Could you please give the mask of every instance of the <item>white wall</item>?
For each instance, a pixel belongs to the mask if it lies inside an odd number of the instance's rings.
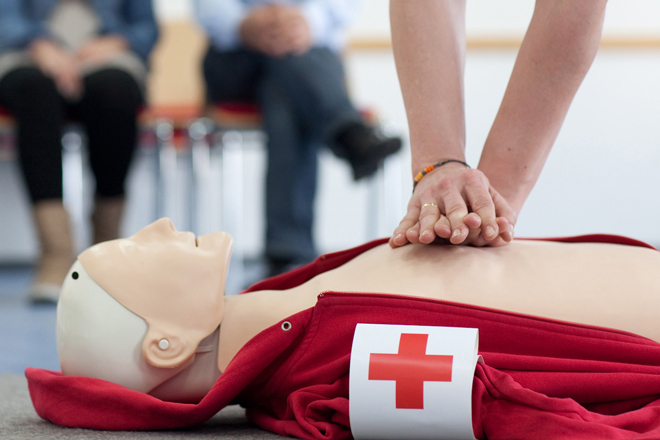
[[[530,0],[468,0],[466,8],[466,26],[468,37],[521,37],[525,32],[534,8],[534,2]],[[660,2],[654,2],[646,0],[609,0],[607,10],[604,32],[605,37],[621,36],[626,37],[660,37]],[[365,38],[389,37],[390,33],[389,24],[388,0],[362,0],[363,7],[351,29],[351,36]]]
[[[530,0],[467,0],[466,23],[468,36],[477,37],[500,37],[523,36],[534,8],[534,2]],[[660,37],[660,2],[644,0],[609,0],[607,8],[604,36],[649,37]],[[366,38],[388,37],[390,33],[389,28],[389,2],[385,0],[361,0],[362,8],[351,27],[350,34],[355,37]],[[157,12],[161,19],[174,19],[192,17],[191,0],[155,0]]]

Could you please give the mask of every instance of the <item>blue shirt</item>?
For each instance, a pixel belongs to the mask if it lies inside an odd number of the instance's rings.
[[[128,42],[133,51],[145,61],[157,39],[158,31],[152,8],[152,0],[89,0],[101,23],[101,35],[113,34],[123,36]],[[60,0],[0,0],[0,53],[10,50],[24,50],[35,38],[46,38],[50,37],[46,22]]]
[[[279,3],[299,6],[310,27],[314,47],[326,47],[332,50],[339,51],[344,47],[344,30],[349,21],[355,15],[360,2],[356,0],[281,0],[277,1],[269,0],[194,0],[195,13],[200,24],[206,30],[214,46],[220,50],[232,50],[241,46],[239,31],[240,24],[252,8],[262,4]]]

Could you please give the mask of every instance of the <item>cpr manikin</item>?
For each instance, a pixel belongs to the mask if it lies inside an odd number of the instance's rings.
[[[598,243],[567,244],[547,242],[517,241],[506,247],[488,249],[464,247],[410,245],[392,250],[386,245],[374,247],[335,269],[325,272],[294,288],[275,291],[259,291],[224,298],[224,286],[231,250],[231,239],[228,234],[220,232],[197,237],[177,231],[169,220],[161,219],[131,237],[98,244],[82,253],[70,271],[64,286],[57,312],[58,348],[63,375],[99,378],[170,401],[195,402],[205,395],[239,350],[261,331],[300,311],[313,306],[323,291],[375,292],[428,297],[627,331],[660,341],[657,313],[660,308],[660,253],[646,248]]]

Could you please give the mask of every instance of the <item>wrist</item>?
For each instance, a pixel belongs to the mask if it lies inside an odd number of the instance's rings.
[[[421,180],[425,176],[430,173],[442,167],[457,166],[468,168],[471,168],[465,161],[457,159],[445,159],[431,165],[428,165],[413,176],[413,192],[417,185]]]
[[[464,162],[466,162],[464,151],[459,148],[449,148],[444,146],[440,149],[434,149],[426,148],[424,149],[418,148],[416,152],[413,148],[412,155],[412,167],[413,177],[430,165],[431,165],[448,160],[458,160]],[[423,154],[425,150],[428,150],[428,154]]]
[[[124,50],[128,49],[130,45],[129,44],[128,40],[122,35],[117,34],[113,34],[105,37],[107,41],[111,43],[113,47],[114,48],[118,50]]]
[[[35,53],[39,53],[45,50],[49,50],[58,49],[60,48],[52,41],[46,38],[39,38],[34,40],[30,43],[28,47],[28,51]]]

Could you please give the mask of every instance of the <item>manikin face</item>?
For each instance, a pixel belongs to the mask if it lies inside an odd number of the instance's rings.
[[[95,245],[81,254],[69,273],[63,287],[58,309],[57,335],[60,360],[64,374],[95,377],[111,381],[142,392],[147,392],[184,369],[192,361],[199,342],[217,329],[222,318],[224,287],[231,250],[231,236],[220,231],[195,238],[192,233],[177,231],[169,219],[160,219],[129,238],[116,240]]]

